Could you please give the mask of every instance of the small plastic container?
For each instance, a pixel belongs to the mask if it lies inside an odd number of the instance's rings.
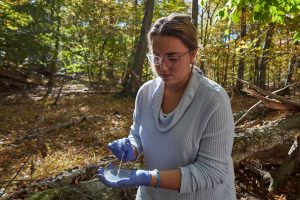
[[[119,173],[118,170],[119,169],[105,169],[103,174],[106,179],[107,180],[111,182],[115,182],[125,179],[129,178],[131,171],[127,169],[120,169]]]

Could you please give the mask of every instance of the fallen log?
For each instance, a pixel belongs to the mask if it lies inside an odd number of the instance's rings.
[[[238,119],[235,123],[235,127],[236,126],[240,123],[244,121],[244,119],[248,116],[250,112],[256,108],[256,107],[262,103],[261,99],[260,101],[259,101],[248,109],[243,115],[243,116]],[[290,87],[294,86],[298,84],[300,84],[300,82],[297,82],[286,86],[285,87],[278,90],[272,92],[272,94],[275,94],[285,90]],[[268,97],[267,95],[266,98]],[[239,80],[241,80],[240,78]]]
[[[0,78],[0,85],[5,88],[7,89],[11,89],[12,87],[20,89],[22,89],[26,88],[27,85],[23,83],[18,82],[13,80],[2,78]]]
[[[68,127],[72,125],[76,125],[81,123],[86,120],[89,120],[95,118],[100,118],[104,116],[98,115],[92,115],[90,116],[84,116],[75,118],[68,121],[67,122],[59,123],[51,127],[44,129],[35,129],[30,132],[24,136],[18,138],[12,143],[14,144],[18,144],[26,140],[30,140],[42,134],[44,134],[64,128]]]
[[[235,139],[235,143],[233,151],[233,157],[235,162],[239,162],[243,160],[252,156],[258,150],[263,151],[271,148],[274,143],[270,142],[271,138],[273,142],[275,141],[278,143],[282,143],[293,138],[297,135],[297,138],[294,142],[290,149],[288,154],[285,159],[280,166],[276,169],[269,172],[254,168],[255,167],[249,167],[253,173],[261,177],[265,181],[271,182],[268,189],[270,192],[274,192],[277,190],[277,186],[282,183],[287,177],[289,175],[293,173],[300,162],[300,149],[299,144],[300,140],[300,136],[296,129],[300,128],[300,112],[288,118],[282,120],[278,120],[266,125],[259,128],[246,129],[246,131],[238,135]],[[290,133],[286,130],[290,130],[292,129],[296,130]]]
[[[297,166],[299,166],[300,162],[300,144],[299,146],[300,139],[300,135],[298,135],[296,139],[292,145],[291,146],[285,157],[285,158],[278,168],[275,169],[270,171],[266,171],[261,169],[259,169],[249,164],[246,164],[249,171],[257,176],[259,180],[263,180],[264,183],[269,183],[268,191],[274,193],[277,191],[278,186],[282,183],[296,170]],[[251,158],[261,160],[261,158],[258,158],[264,153],[268,154],[263,156],[263,160],[264,158],[265,160],[268,155],[274,158],[268,158],[271,159],[276,159],[274,155],[275,154],[282,154],[282,152],[286,151],[285,146],[281,145],[282,146],[277,148],[276,153],[272,147],[273,151],[261,152],[254,153],[259,155],[260,156],[255,155],[251,156]]]
[[[20,83],[28,85],[44,85],[41,82],[35,81],[34,75],[26,74],[20,71],[16,70],[0,69],[0,78],[5,79],[8,81],[11,81]]]
[[[272,109],[277,110],[283,110],[296,111],[300,110],[300,103],[299,106],[294,102],[289,100],[285,100],[284,102],[279,101],[275,99],[271,99],[263,96],[259,93],[254,90],[250,89],[243,89],[243,91],[249,94],[249,95],[258,99],[262,102],[264,103],[264,105]]]
[[[268,190],[271,192],[276,192],[277,190],[278,185],[281,183],[290,175],[295,171],[296,166],[299,166],[300,162],[300,136],[299,134],[297,138],[294,142],[290,149],[286,158],[282,164],[276,169],[264,175],[263,178],[265,181],[269,181],[270,183]]]
[[[97,163],[89,165],[81,168],[77,167],[67,170],[54,177],[34,182],[26,188],[18,191],[11,194],[7,194],[3,196],[3,200],[15,199],[21,196],[28,195],[32,195],[26,199],[30,200],[43,199],[47,196],[47,199],[110,199],[115,200],[124,199],[124,197],[127,196],[125,199],[133,199],[136,193],[136,189],[129,189],[125,190],[109,188],[99,181],[98,178],[95,178],[96,170],[101,166],[106,166],[110,163],[120,162],[113,155],[107,156]],[[37,188],[49,188],[36,194]]]
[[[249,86],[249,88],[250,88],[256,91],[260,94],[279,101],[286,104],[292,105],[296,107],[300,108],[300,103],[298,102],[293,101],[278,95],[274,94],[271,93],[266,91],[259,87],[249,83],[241,79],[237,79],[241,82]]]
[[[282,120],[276,120],[264,125],[257,128],[248,128],[244,131],[235,134],[233,152],[232,154],[234,161],[239,162],[256,152],[258,149],[262,151],[269,149],[274,145],[274,142],[280,143],[295,137],[298,133],[296,129],[300,127],[300,112],[299,112],[291,116]],[[272,139],[273,143],[269,141]]]
[[[14,70],[6,69],[0,68],[0,77],[9,79],[13,79],[13,80],[21,82],[26,80],[26,74],[21,72],[22,71]]]

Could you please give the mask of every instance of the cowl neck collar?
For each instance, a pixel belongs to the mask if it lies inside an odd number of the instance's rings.
[[[201,78],[203,75],[202,71],[198,68],[193,68],[193,69],[190,76],[189,81],[181,99],[179,103],[175,109],[171,120],[169,124],[163,124],[160,120],[160,113],[163,97],[165,86],[165,85],[164,81],[160,78],[159,78],[157,86],[154,91],[152,98],[152,107],[155,124],[159,131],[164,132],[166,132],[173,128],[178,122],[181,118],[193,100],[196,92],[198,90],[201,80]]]

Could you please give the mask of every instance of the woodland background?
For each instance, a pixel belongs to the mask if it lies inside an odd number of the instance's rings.
[[[239,199],[300,199],[300,152],[299,148],[300,132],[300,85],[300,0],[233,0],[229,1],[203,0],[186,1],[182,0],[71,0],[5,0],[0,2],[0,199],[133,199],[136,190],[117,190],[104,187],[94,179],[95,169],[110,162],[116,162],[106,147],[108,142],[127,135],[130,126],[136,92],[142,83],[154,77],[145,57],[147,50],[146,34],[153,22],[160,17],[168,15],[172,12],[186,13],[191,16],[197,28],[200,47],[196,65],[205,72],[206,76],[222,85],[229,93],[236,122],[236,135],[233,154],[237,179],[236,184]],[[144,167],[143,159],[126,167]],[[245,119],[240,118],[246,113]],[[253,107],[260,100],[260,104]]]

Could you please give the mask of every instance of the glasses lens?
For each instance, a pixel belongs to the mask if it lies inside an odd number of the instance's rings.
[[[169,67],[176,67],[179,63],[181,59],[182,56],[186,55],[189,51],[186,52],[178,55],[168,55],[161,57],[156,55],[152,53],[147,53],[147,57],[151,65],[155,65],[157,66],[162,64],[164,58],[164,60],[165,64]]]
[[[148,53],[147,56],[148,59],[150,64],[156,65],[160,65],[161,63],[161,57],[155,55],[150,53]]]
[[[176,67],[178,65],[180,58],[181,57],[173,56],[167,56],[165,59],[166,63],[168,67]]]

